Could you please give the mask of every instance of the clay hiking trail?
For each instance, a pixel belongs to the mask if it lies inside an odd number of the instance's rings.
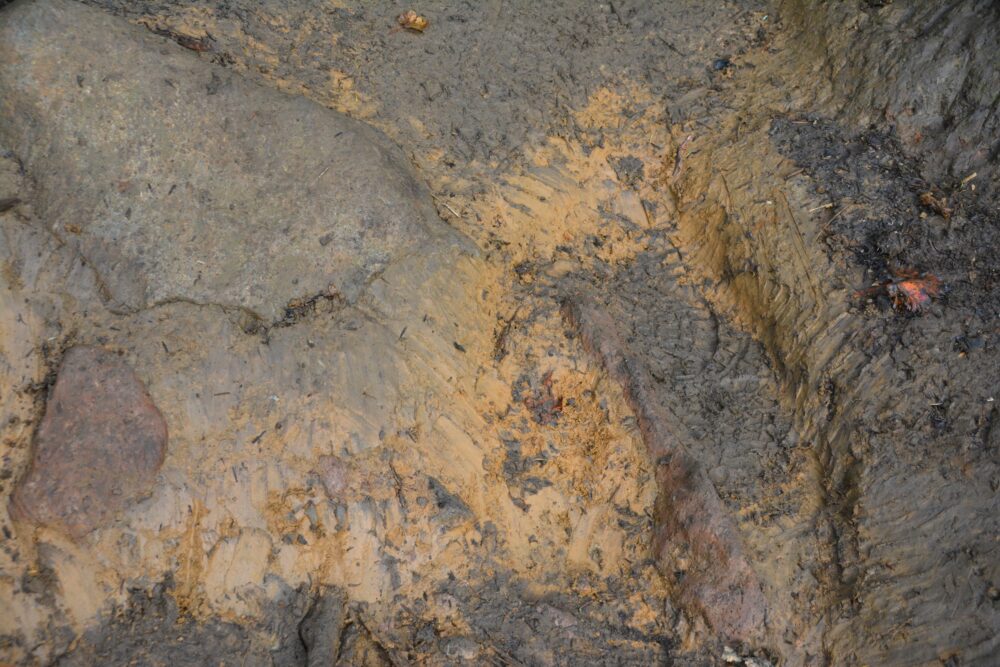
[[[943,3],[804,0],[457,2],[19,0],[0,5],[0,664],[26,665],[735,665],[739,666],[992,665],[1000,648],[998,258],[997,158],[1000,153],[1000,8],[988,0]]]

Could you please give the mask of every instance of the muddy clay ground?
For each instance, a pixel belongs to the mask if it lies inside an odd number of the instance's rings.
[[[512,2],[150,2],[22,0],[0,7],[0,663],[75,665],[995,665],[1000,651],[1000,357],[997,160],[1000,153],[1000,10],[993,2]],[[396,18],[411,8],[429,21],[423,32],[401,28]]]

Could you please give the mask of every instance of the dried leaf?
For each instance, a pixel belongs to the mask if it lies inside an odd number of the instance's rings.
[[[399,24],[402,28],[416,32],[423,32],[429,25],[428,19],[418,14],[413,10],[409,10],[399,15],[397,18]]]
[[[941,291],[941,281],[935,276],[931,274],[922,275],[911,269],[900,269],[892,272],[893,277],[864,290],[854,292],[856,298],[872,298],[879,295],[887,295],[896,311],[907,311],[913,313],[921,313],[929,306],[933,298],[939,295]]]
[[[930,304],[932,297],[936,297],[940,292],[940,281],[936,276],[928,275],[921,278],[911,278],[890,284],[888,290],[895,306],[899,310],[905,309],[910,312],[917,313],[924,311]]]

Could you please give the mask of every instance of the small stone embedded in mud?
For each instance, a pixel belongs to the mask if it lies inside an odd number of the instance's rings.
[[[729,58],[723,57],[724,58],[719,58],[713,61],[712,66],[712,71],[724,71],[731,67],[732,63]]]
[[[16,488],[12,498],[12,513],[19,519],[58,526],[77,538],[111,522],[117,514],[151,491],[155,476],[163,461],[167,443],[167,426],[143,384],[128,365],[116,355],[95,347],[75,347],[66,352],[35,439],[35,448],[29,471]]]
[[[347,489],[349,472],[347,465],[342,459],[332,454],[319,457],[315,471],[319,476],[327,496],[332,500],[339,499]]]

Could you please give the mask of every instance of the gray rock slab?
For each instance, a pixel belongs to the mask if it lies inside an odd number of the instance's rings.
[[[279,318],[290,301],[334,292],[351,302],[370,280],[398,256],[453,236],[437,215],[425,186],[415,179],[403,152],[376,129],[299,97],[293,97],[255,84],[164,38],[98,10],[65,0],[39,0],[6,7],[0,25],[0,139],[18,155],[36,184],[39,216],[62,241],[77,249],[100,274],[109,307],[127,312],[176,300],[244,308],[271,322]]]

